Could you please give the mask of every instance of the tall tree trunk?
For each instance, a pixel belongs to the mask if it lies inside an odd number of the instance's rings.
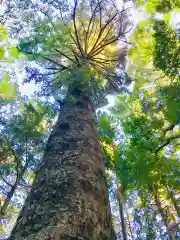
[[[173,205],[178,217],[180,218],[180,207],[178,203],[179,200],[180,202],[180,200],[175,198],[173,191],[168,187],[165,189],[167,189],[168,195]]]
[[[169,230],[169,225],[167,213],[166,215],[163,208],[161,205],[161,201],[158,196],[157,189],[156,191],[153,187],[151,188],[150,188],[153,194],[156,205],[159,212],[162,218],[162,220],[165,226],[170,240],[174,240],[175,238],[174,239],[174,235],[173,231]]]
[[[134,239],[132,230],[131,223],[128,212],[127,211],[126,209],[126,213],[129,227],[128,227],[130,231],[131,236],[131,240],[133,240]]]
[[[10,237],[10,240],[71,240],[75,239],[106,240],[115,239],[115,236],[111,220],[107,186],[105,177],[103,160],[100,146],[98,133],[95,124],[93,107],[88,92],[84,93],[78,83],[69,88],[67,96],[60,109],[60,115],[47,143],[43,164],[37,175],[32,188]]]
[[[124,210],[123,201],[123,197],[121,193],[121,187],[119,183],[117,183],[117,196],[119,207],[120,217],[121,221],[121,225],[123,237],[123,240],[128,240],[127,233],[126,223],[124,215]]]

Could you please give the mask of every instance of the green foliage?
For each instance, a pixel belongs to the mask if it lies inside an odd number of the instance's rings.
[[[154,24],[154,32],[153,36],[155,41],[154,58],[154,66],[160,69],[168,76],[173,78],[175,77],[179,77],[179,72],[178,74],[180,63],[180,40],[178,34],[169,26],[164,22],[166,21],[155,21]]]
[[[36,140],[38,141],[43,134],[46,129],[46,117],[51,117],[52,111],[49,107],[42,102],[33,102],[27,102],[23,103],[23,101],[20,105],[20,110],[19,108],[20,113],[9,121],[8,127],[10,132],[14,135],[14,138],[23,141],[27,138]]]
[[[60,48],[60,49],[65,47],[67,43],[67,41],[65,38],[65,29],[63,28],[63,24],[58,24],[58,22],[56,26],[58,33],[58,37],[57,34],[48,23],[40,23],[40,24],[36,26],[34,35],[25,38],[20,41],[19,47],[22,52],[29,54],[30,55],[26,55],[30,58],[31,61],[31,56],[33,53],[33,59],[40,58],[42,53],[47,56],[50,52],[51,54],[55,48]]]
[[[9,49],[9,53],[11,57],[16,58],[20,55],[19,54],[17,47],[13,46],[10,46]]]
[[[164,112],[164,115],[167,120],[173,124],[178,124],[180,121],[180,97],[179,99],[180,93],[180,88],[179,81],[173,83],[169,86],[167,86],[163,88],[159,88],[161,89],[159,90],[162,97],[163,104],[165,107],[163,108]]]
[[[5,55],[5,51],[3,46],[2,48],[0,45],[0,59],[4,59]]]
[[[1,23],[0,25],[0,40],[3,41],[7,41],[8,39],[8,37],[6,29]]]
[[[164,13],[171,11],[175,9],[179,9],[180,8],[180,4],[178,0],[159,0],[159,1],[156,7],[156,11],[159,12],[164,12],[162,13],[166,12]]]
[[[20,40],[19,49],[22,52],[27,55],[28,60],[37,61],[41,66],[44,65],[44,72],[41,74],[32,74],[33,76],[42,75],[48,75],[53,87],[53,91],[55,91],[62,87],[67,87],[68,84],[79,79],[88,83],[88,88],[92,90],[92,95],[96,94],[101,89],[106,90],[105,86],[119,92],[119,86],[121,75],[115,71],[117,61],[119,64],[119,56],[120,48],[117,43],[120,41],[120,36],[123,35],[129,25],[126,19],[126,10],[121,12],[116,9],[116,4],[113,4],[109,1],[93,2],[89,1],[85,2],[77,1],[77,5],[72,11],[74,12],[71,19],[69,21],[65,18],[58,19],[51,16],[51,14],[43,12],[44,16],[37,24],[34,28],[34,31],[26,37]],[[48,83],[45,88],[52,87]],[[87,13],[88,5],[91,10]],[[108,11],[110,6],[112,7],[112,11]],[[120,51],[124,52],[123,46]],[[101,11],[98,10],[101,5]],[[120,29],[120,25],[122,25],[121,32]],[[122,62],[125,57],[123,56]],[[31,81],[32,79],[27,80]]]
[[[162,239],[166,234],[158,224],[164,225],[164,222],[157,221],[156,217],[159,213],[159,209],[157,206],[156,196],[162,208],[160,214],[164,213],[168,220],[168,225],[172,221],[176,222],[176,218],[179,213],[174,211],[174,203],[168,196],[168,188],[173,190],[174,195],[177,197],[179,189],[177,182],[179,183],[178,179],[180,166],[179,161],[180,127],[179,126],[180,121],[179,112],[180,107],[179,76],[179,38],[177,33],[170,25],[170,19],[171,15],[169,13],[163,17],[164,21],[158,21],[151,18],[150,20],[141,22],[131,37],[131,41],[135,46],[130,49],[129,54],[129,74],[134,76],[136,83],[132,96],[118,96],[115,106],[111,109],[112,121],[105,124],[116,125],[116,134],[109,143],[117,147],[111,148],[111,161],[114,164],[108,165],[116,175],[122,187],[128,207],[134,207],[133,211],[134,223],[138,226],[135,239]],[[152,1],[147,1],[146,10],[156,13],[156,8],[159,1],[154,2],[154,6]],[[124,138],[119,141],[117,129],[123,129]],[[133,193],[138,198],[136,203],[134,197],[131,203],[129,202]],[[141,0],[141,4],[145,2]]]
[[[180,4],[178,0],[137,0],[137,5],[138,7],[145,6],[146,11],[149,13],[155,13],[157,12],[164,13],[172,11],[174,9],[178,9],[180,8]]]
[[[111,120],[111,118],[107,115],[102,115],[98,120],[98,122],[100,126],[100,133],[102,140],[103,141],[108,144],[112,144],[115,138],[115,128],[110,124]]]
[[[0,38],[1,42],[0,51],[0,60],[3,62],[9,62],[11,63],[13,59],[17,58],[19,55],[17,48],[15,46],[11,46],[9,43],[8,35],[5,27],[1,24],[0,25]],[[6,74],[4,75],[3,73],[4,77],[3,79],[0,79],[0,101],[8,100],[12,100],[16,97],[17,91],[15,84],[13,83],[9,80],[9,76]]]
[[[18,96],[17,101],[10,102],[5,101],[1,109],[0,134],[0,199],[1,203],[0,214],[0,219],[6,223],[0,225],[2,232],[0,232],[0,237],[8,237],[22,206],[22,203],[27,196],[27,192],[30,188],[33,180],[39,167],[46,142],[52,127],[52,119],[54,118],[55,114],[52,108],[48,104],[43,101],[38,100],[25,101]],[[1,212],[5,202],[5,198],[12,188],[11,186],[15,187],[15,191],[9,198],[7,204],[4,209],[3,213]]]
[[[1,44],[8,41],[8,38],[6,29],[1,23],[0,26],[0,40]],[[4,60],[5,58],[5,48],[2,44],[0,47],[0,60]]]

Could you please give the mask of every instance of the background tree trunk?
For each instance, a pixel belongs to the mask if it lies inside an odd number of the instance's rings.
[[[115,239],[115,236],[112,225],[108,197],[108,191],[105,177],[103,160],[100,146],[98,133],[95,124],[93,106],[87,92],[84,94],[78,84],[74,84],[68,91],[68,95],[62,105],[61,103],[60,115],[47,143],[43,164],[38,173],[33,185],[32,190],[27,199],[11,235],[10,240],[70,240],[74,239],[106,240]]]
[[[170,240],[174,240],[175,238],[174,239],[174,235],[173,231],[169,230],[169,226],[168,217],[166,213],[165,213],[163,208],[161,204],[161,201],[158,196],[158,191],[152,188],[154,190],[152,191],[154,198],[155,202],[158,210],[162,218],[162,220],[165,226]]]
[[[168,187],[167,188],[168,195],[173,205],[178,217],[180,218],[180,207],[178,203],[179,201],[180,203],[180,199],[176,199],[172,190]]]
[[[2,206],[1,205],[0,218],[1,220],[5,215],[8,207],[13,196],[17,186],[17,184],[15,184],[15,185],[11,187],[11,189],[8,193],[6,197]]]
[[[117,196],[119,207],[120,217],[121,221],[121,225],[123,237],[123,240],[128,240],[127,234],[126,221],[124,215],[124,210],[123,201],[123,197],[121,193],[121,187],[119,183],[117,183]]]

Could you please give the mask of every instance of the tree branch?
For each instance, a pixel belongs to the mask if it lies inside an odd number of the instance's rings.
[[[158,146],[155,150],[156,155],[161,149],[162,149],[166,146],[170,144],[171,142],[172,141],[176,139],[180,138],[180,134],[178,134],[178,135],[167,138],[165,142]]]
[[[74,63],[76,63],[74,60],[67,55],[60,51],[61,50],[55,49],[55,51],[56,51],[60,54]]]
[[[74,1],[73,16],[73,22],[75,34],[76,42],[77,40],[78,47],[82,56],[84,56],[82,48],[80,43],[79,38],[77,31],[76,22],[76,12],[77,8],[78,0],[76,0]]]

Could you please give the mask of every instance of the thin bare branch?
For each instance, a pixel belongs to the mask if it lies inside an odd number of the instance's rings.
[[[97,9],[99,5],[100,4],[104,1],[102,0],[99,2],[99,0],[93,11],[90,18],[87,29],[87,33],[85,41],[86,46],[87,48],[88,40],[88,36],[90,32],[89,32],[92,21],[94,22],[95,21],[95,17]],[[94,26],[92,26],[91,29],[92,30]]]
[[[5,192],[3,193],[8,194],[8,192],[4,187],[0,186],[0,188]]]
[[[64,53],[57,49],[54,50],[59,53],[61,55],[68,59],[74,63],[76,63],[74,60]]]
[[[56,62],[56,61],[53,60],[48,57],[44,56],[40,56],[43,58],[47,60],[48,61],[49,61],[58,66],[61,67],[61,70],[66,70],[69,68],[61,64]]]
[[[3,175],[1,171],[0,172],[0,176],[5,183],[12,188],[14,186],[11,184],[7,181],[6,180]]]
[[[73,22],[75,35],[76,41],[79,49],[82,56],[84,56],[84,54],[79,40],[79,36],[77,31],[76,20],[76,13],[78,2],[78,0],[74,0],[73,16]]]
[[[100,30],[95,43],[94,44],[90,52],[89,53],[90,56],[92,52],[93,52],[99,41],[100,39],[101,41],[101,37],[103,33],[106,28],[113,20],[117,15],[118,13],[117,11],[114,15],[114,16],[111,17],[107,22]]]
[[[176,139],[179,139],[180,137],[179,133],[178,135],[173,136],[166,139],[165,142],[164,142],[155,149],[155,152],[156,154],[162,149],[166,146],[170,144],[171,142],[172,141]]]

